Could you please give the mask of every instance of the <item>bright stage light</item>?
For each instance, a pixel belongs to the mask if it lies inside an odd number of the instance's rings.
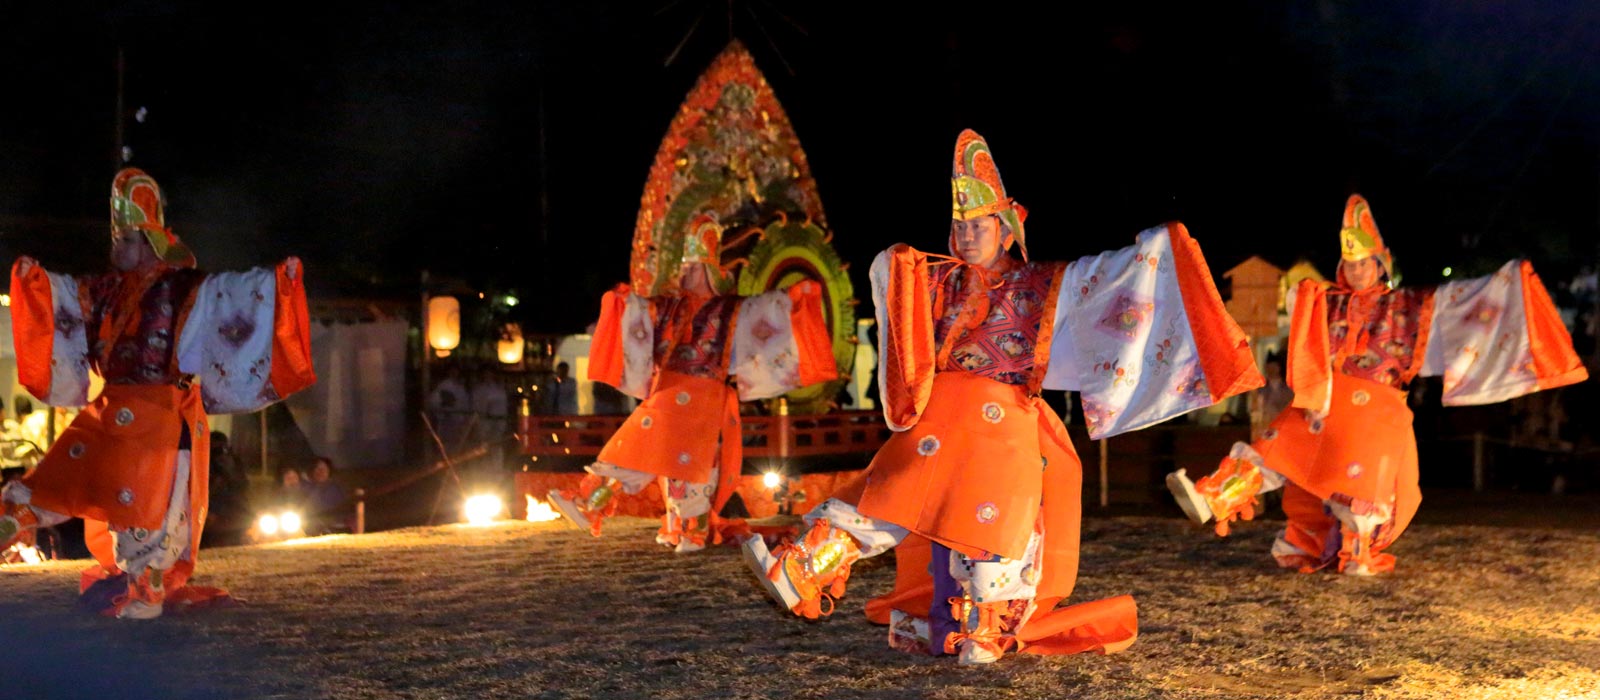
[[[257,527],[261,534],[270,536],[276,534],[279,530],[279,522],[276,516],[269,514],[264,514],[258,520]]]
[[[496,519],[504,509],[504,505],[500,497],[492,494],[483,494],[469,497],[464,505],[464,514],[469,524],[477,525],[487,525]]]
[[[768,471],[763,476],[763,485],[767,488],[776,490],[782,482],[782,477],[778,472],[772,471]]]

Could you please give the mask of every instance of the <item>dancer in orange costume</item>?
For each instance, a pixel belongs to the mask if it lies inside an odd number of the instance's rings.
[[[1193,483],[1181,469],[1167,477],[1179,506],[1198,523],[1216,519],[1216,532],[1225,537],[1232,521],[1253,518],[1255,497],[1263,491],[1284,488],[1283,507],[1290,522],[1271,550],[1280,565],[1306,573],[1331,567],[1346,574],[1364,576],[1393,570],[1395,557],[1384,551],[1403,533],[1420,504],[1417,451],[1405,389],[1414,377],[1444,375],[1444,405],[1488,404],[1581,381],[1588,376],[1543,285],[1527,261],[1510,261],[1492,275],[1437,286],[1391,288],[1392,261],[1365,198],[1353,194],[1347,202],[1341,232],[1341,261],[1334,285],[1303,281],[1297,292],[1290,333],[1288,380],[1295,393],[1293,402],[1253,444],[1237,443],[1217,471]]]
[[[82,575],[82,597],[86,606],[121,618],[157,618],[166,607],[214,602],[227,594],[217,589],[188,586],[207,513],[209,436],[206,414],[256,411],[314,382],[310,357],[309,328],[299,259],[290,258],[275,268],[209,275],[194,269],[194,255],[164,224],[164,200],[154,179],[132,167],[115,175],[111,199],[113,273],[77,278],[47,271],[30,257],[17,259],[11,282],[13,329],[21,384],[54,407],[87,405],[31,474],[5,488],[0,546],[72,517],[84,517],[87,545],[98,562]],[[91,369],[105,378],[104,392],[90,404],[88,390]]]
[[[809,527],[797,541],[770,552],[759,536],[745,540],[746,559],[774,598],[799,616],[829,615],[855,561],[898,547],[896,589],[866,606],[869,618],[890,625],[892,645],[936,654],[957,653],[962,663],[993,663],[1009,648],[1038,653],[1115,652],[1136,638],[1136,609],[1129,595],[1057,608],[1075,587],[1079,539],[1081,466],[1060,419],[1039,397],[1040,388],[1080,390],[1091,438],[1135,430],[1261,385],[1243,333],[1224,311],[1197,244],[1178,222],[1147,230],[1133,246],[1068,263],[1029,262],[1023,224],[1027,212],[1007,196],[986,142],[970,129],[958,136],[952,175],[952,223],[948,258],[897,245],[877,257],[871,273],[881,344],[879,376],[886,420],[895,432],[854,487],[838,493],[805,516]],[[1019,261],[1007,252],[1014,243],[1023,256]]]
[[[813,281],[751,297],[716,293],[729,286],[719,265],[719,230],[707,215],[694,222],[683,259],[681,295],[649,299],[631,293],[625,284],[606,294],[591,347],[590,379],[610,384],[644,401],[607,443],[577,490],[552,490],[548,497],[569,521],[599,537],[603,520],[614,512],[616,490],[636,493],[659,478],[667,513],[657,541],[679,553],[697,551],[722,540],[724,530],[737,524],[721,522],[717,514],[734,491],[742,463],[738,401],[771,397],[837,376],[830,336],[824,323],[820,289]]]

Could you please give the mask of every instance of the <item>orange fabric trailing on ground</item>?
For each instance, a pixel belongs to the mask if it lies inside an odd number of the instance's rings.
[[[1016,634],[1024,653],[1046,655],[1071,654],[1090,652],[1109,654],[1128,649],[1137,639],[1137,605],[1132,596],[1122,595],[1057,608],[1063,596],[1044,596],[1041,582],[1041,594],[1035,600],[1038,607]],[[934,585],[929,570],[933,551],[929,539],[911,534],[896,547],[896,580],[891,592],[868,601],[865,612],[870,622],[886,625],[891,623],[891,611],[896,610],[918,617],[925,617],[931,607]]]

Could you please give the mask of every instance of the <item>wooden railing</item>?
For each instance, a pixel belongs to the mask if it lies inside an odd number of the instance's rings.
[[[890,434],[879,411],[843,411],[819,415],[744,416],[741,420],[744,457],[748,459],[802,457],[877,451]],[[626,420],[628,416],[587,416],[531,415],[522,417],[519,434],[524,454],[539,456],[596,456],[607,441]]]

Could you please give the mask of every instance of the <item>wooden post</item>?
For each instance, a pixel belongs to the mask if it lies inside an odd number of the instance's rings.
[[[364,534],[365,528],[365,490],[359,488],[354,491],[355,503],[355,517],[354,534]]]
[[[777,443],[775,451],[779,458],[786,460],[790,455],[789,445],[791,438],[791,429],[790,420],[786,397],[779,397],[777,408],[777,434],[774,439]]]
[[[1482,492],[1485,488],[1485,456],[1484,452],[1485,440],[1482,432],[1474,432],[1473,437],[1473,492]]]
[[[258,412],[260,427],[261,474],[265,477],[271,477],[270,471],[268,465],[268,434],[267,409],[264,408]]]
[[[429,335],[429,272],[425,269],[420,272],[420,318],[419,322],[421,341],[419,365],[420,385],[420,406],[423,413],[427,414],[431,389],[430,382],[430,371],[431,357],[433,352]],[[427,454],[427,436],[419,436],[423,443],[418,455]]]
[[[1099,446],[1100,493],[1100,504],[1101,508],[1108,507],[1109,503],[1108,462],[1108,439],[1098,440]]]

